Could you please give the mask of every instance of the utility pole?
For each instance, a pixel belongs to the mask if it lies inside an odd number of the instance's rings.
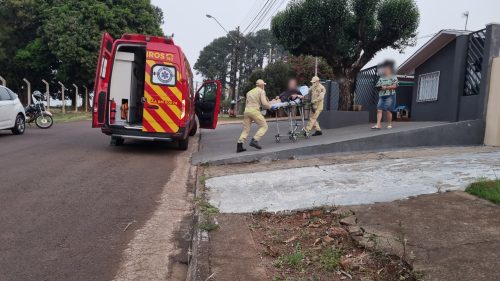
[[[232,117],[236,117],[238,108],[238,97],[236,96],[237,82],[238,62],[239,62],[240,40],[240,29],[239,25],[236,29],[236,38],[234,41],[235,47],[234,45],[233,52],[233,61],[231,77],[231,100],[232,100],[236,101],[235,106],[234,112]]]
[[[46,80],[42,79],[41,81],[45,84],[46,89],[45,93],[47,101],[47,109],[50,110],[50,88],[49,84]]]
[[[237,95],[236,97],[238,67],[240,48],[240,29],[239,25],[236,29],[236,38],[229,32],[227,30],[217,19],[211,15],[207,14],[206,17],[213,20],[226,32],[228,36],[233,42],[233,59],[231,67],[230,92],[230,99],[232,103],[234,100],[234,107],[233,114],[229,117],[235,117],[237,113],[235,113],[238,109],[238,103],[239,103]]]

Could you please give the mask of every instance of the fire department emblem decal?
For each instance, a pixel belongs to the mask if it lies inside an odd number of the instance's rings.
[[[174,75],[172,71],[169,67],[163,66],[159,68],[157,72],[157,78],[161,84],[171,84],[173,79]]]

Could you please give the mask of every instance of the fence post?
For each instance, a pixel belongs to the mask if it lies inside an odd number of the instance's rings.
[[[64,85],[64,84],[59,81],[58,82],[58,83],[61,87],[62,96],[61,100],[62,98],[62,114],[63,114],[67,113],[65,111],[65,89],[66,89]]]
[[[85,112],[88,112],[88,88],[85,86],[82,87],[85,89]]]
[[[0,77],[0,81],[4,87],[5,86],[7,85],[6,80],[6,79],[1,76]]]
[[[46,80],[42,79],[41,81],[45,84],[46,89],[45,93],[47,101],[47,109],[50,110],[50,88],[49,84]]]
[[[30,105],[31,103],[31,83],[25,78],[23,78],[23,81],[26,83],[27,87],[27,93],[28,101],[27,105]]]
[[[75,92],[75,106],[74,104],[75,109],[75,113],[79,112],[78,111],[78,104],[77,104],[78,102],[79,90],[77,85],[73,84],[72,84],[76,91]]]

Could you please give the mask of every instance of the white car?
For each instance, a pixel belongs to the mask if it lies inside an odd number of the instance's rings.
[[[19,99],[17,95],[9,89],[5,87],[0,85],[0,130],[4,130],[7,129],[12,130],[13,134],[19,135],[24,133],[25,129],[25,112],[24,108]]]

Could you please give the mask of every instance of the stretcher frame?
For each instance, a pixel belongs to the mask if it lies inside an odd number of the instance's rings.
[[[274,109],[275,113],[275,120],[277,132],[275,139],[276,143],[281,143],[281,138],[286,136],[280,134],[278,111],[282,107],[287,115],[289,127],[288,137],[290,141],[295,142],[297,141],[300,135],[304,136],[305,138],[309,138],[309,136],[306,132],[305,128],[306,124],[305,122],[304,107],[304,102],[291,101],[286,103],[286,105],[278,107]],[[297,116],[295,111],[299,111],[299,115]]]

